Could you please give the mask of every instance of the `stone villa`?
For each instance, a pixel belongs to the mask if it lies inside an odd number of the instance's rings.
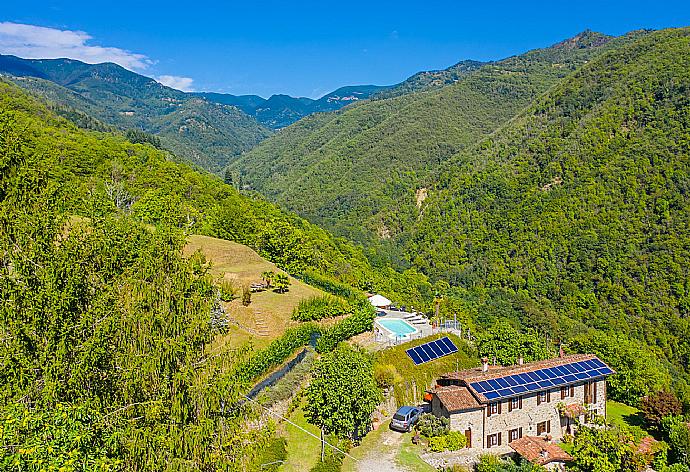
[[[575,419],[586,422],[595,415],[606,415],[606,377],[614,372],[594,355],[569,355],[547,360],[528,363],[505,367],[489,366],[487,358],[483,359],[483,367],[445,374],[439,378],[435,387],[427,391],[425,399],[431,402],[432,414],[449,418],[451,430],[464,432],[468,440],[468,447],[484,449],[509,444],[523,437],[536,436],[556,440],[573,431]]]

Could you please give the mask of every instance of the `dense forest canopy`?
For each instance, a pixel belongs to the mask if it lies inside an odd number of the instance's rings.
[[[620,48],[642,32],[614,39],[595,32],[585,32],[567,42],[481,66],[456,69],[457,82],[442,88],[361,103],[334,113],[313,115],[280,132],[237,160],[230,168],[238,173],[241,184],[248,184],[269,198],[330,231],[374,248],[405,266],[400,257],[400,245],[408,236],[407,231],[418,216],[428,188],[433,186],[443,163],[460,150],[473,144],[506,123],[534,99],[577,68],[606,50]]]
[[[653,32],[630,45],[594,59],[551,90],[503,128],[474,147],[453,157],[436,189],[430,192],[405,250],[413,265],[434,279],[446,280],[480,304],[507,305],[521,324],[536,327],[563,338],[591,327],[634,337],[660,350],[681,369],[687,368],[689,326],[687,321],[690,296],[689,242],[690,134],[690,29]]]

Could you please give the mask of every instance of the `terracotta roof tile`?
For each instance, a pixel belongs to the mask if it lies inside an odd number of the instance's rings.
[[[431,391],[439,398],[439,399],[448,411],[456,411],[480,408],[483,407],[472,394],[468,388],[459,386],[449,386],[447,387],[441,387]]]
[[[563,450],[556,444],[541,437],[526,436],[509,443],[509,446],[517,452],[520,456],[533,463],[539,465],[543,465],[557,461],[564,462],[571,461],[572,457],[568,453]]]

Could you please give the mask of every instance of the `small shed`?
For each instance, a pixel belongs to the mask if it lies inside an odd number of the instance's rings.
[[[389,308],[392,302],[382,295],[377,294],[370,297],[369,298],[370,303],[375,307],[377,308],[381,308],[385,309]]]
[[[558,471],[565,470],[565,463],[572,461],[572,457],[551,440],[547,438],[536,436],[525,436],[509,443],[509,446],[519,455],[531,463],[545,467],[548,470],[553,470]]]

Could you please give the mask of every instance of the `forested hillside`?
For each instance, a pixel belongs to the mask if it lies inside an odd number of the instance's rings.
[[[444,279],[457,287],[456,292],[487,325],[498,316],[508,317],[566,340],[593,327],[609,333],[608,352],[613,352],[626,335],[647,344],[652,352],[661,353],[679,369],[687,369],[690,352],[690,264],[690,28],[654,32],[625,47],[594,59],[544,95],[498,132],[451,158],[436,189],[428,193],[405,251],[411,263],[435,279]],[[584,350],[601,348],[603,337],[596,342],[579,346]]]
[[[306,279],[359,294],[348,285],[380,289],[420,300],[432,297],[426,277],[410,272],[403,276],[385,268],[373,268],[357,248],[265,202],[244,197],[218,179],[173,162],[170,155],[147,144],[133,144],[114,134],[82,131],[9,83],[0,82],[0,336],[0,432],[4,446],[0,460],[3,470],[17,471],[79,464],[82,470],[254,470],[257,455],[272,437],[271,428],[247,430],[244,426],[253,413],[236,402],[255,380],[308,342],[320,328],[308,322],[291,329],[259,352],[250,347],[209,350],[213,339],[224,332],[222,324],[213,323],[218,290],[201,253],[183,259],[182,250],[187,233],[205,233],[247,244],[283,268]],[[370,307],[323,331],[317,350],[331,350],[339,341],[370,328],[374,310]]]
[[[457,83],[434,91],[365,102],[337,112],[311,116],[282,131],[239,159],[231,166],[241,177],[241,182],[252,186],[273,200],[337,234],[374,246],[392,244],[395,253],[398,238],[405,238],[404,231],[416,219],[427,188],[432,186],[442,163],[461,150],[494,131],[507,122],[535,98],[586,62],[606,50],[618,48],[636,35],[613,39],[593,32],[585,32],[570,40],[546,49],[538,50],[483,66],[476,70],[468,68]]]
[[[236,107],[212,102],[162,85],[152,79],[129,71],[115,64],[100,64],[92,65],[69,59],[41,60],[30,60],[0,55],[0,75],[4,75],[22,87],[61,106],[75,109],[121,130],[135,129],[158,135],[165,147],[187,161],[212,172],[221,173],[227,163],[242,152],[251,148],[272,133]]]

